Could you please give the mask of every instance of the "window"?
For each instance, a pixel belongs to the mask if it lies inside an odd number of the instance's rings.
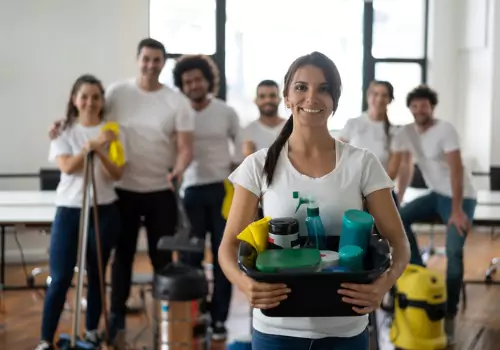
[[[378,80],[388,80],[394,87],[395,100],[388,106],[388,115],[391,123],[398,125],[402,125],[413,122],[413,117],[406,106],[406,96],[410,91],[421,83],[422,69],[420,65],[416,63],[377,63],[375,66],[375,78]]]
[[[150,36],[155,39],[161,41],[166,47],[167,53],[198,54],[204,54],[211,55],[215,53],[216,47],[216,24],[215,11],[216,5],[215,0],[150,0]]]
[[[159,81],[164,84],[170,87],[175,88],[174,84],[173,75],[173,70],[176,64],[176,59],[172,58],[168,58],[162,71],[159,78]]]
[[[424,58],[424,48],[425,12],[426,0],[373,0],[374,13],[373,18],[373,40],[372,55],[377,58],[386,58],[390,57],[407,58]]]
[[[363,61],[363,2],[350,0],[310,0],[307,7],[300,0],[288,0],[284,8],[282,2],[263,0],[246,1],[234,0],[227,0],[226,45],[226,64],[227,100],[238,112],[243,126],[258,117],[258,111],[253,102],[257,84],[263,79],[274,79],[282,88],[284,76],[289,65],[298,57],[316,50],[328,55],[336,64],[343,80],[343,92],[336,115],[328,122],[331,129],[341,129],[348,118],[358,116],[361,112]],[[280,113],[285,116],[283,104],[280,108]],[[299,22],[292,19],[300,18]]]

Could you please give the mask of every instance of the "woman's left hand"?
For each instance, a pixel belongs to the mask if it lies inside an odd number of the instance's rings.
[[[359,284],[345,283],[341,284],[341,289],[337,292],[343,296],[342,300],[347,303],[354,305],[353,309],[356,313],[363,314],[367,314],[377,309],[380,305],[384,296],[392,287],[394,283],[391,279],[387,272],[386,272],[376,280],[369,284]]]

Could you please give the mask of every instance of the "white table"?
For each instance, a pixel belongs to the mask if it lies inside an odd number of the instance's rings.
[[[54,191],[0,191],[0,207],[27,206],[48,206],[53,207],[55,206],[56,192]]]
[[[500,206],[500,191],[479,190],[477,193],[477,205],[481,205]],[[409,187],[406,191],[403,200],[405,202],[409,202],[431,191],[427,189],[418,189]]]
[[[15,200],[12,206],[4,202],[0,206],[0,239],[1,243],[0,276],[0,287],[5,290],[10,290],[27,289],[23,286],[18,287],[5,285],[5,239],[7,227],[16,227],[20,226],[37,227],[46,227],[52,224],[55,214],[56,208],[53,201],[51,206],[48,202],[40,205],[29,204],[27,199],[31,197],[22,195],[23,196],[12,196]],[[37,197],[36,195],[30,198],[40,200],[42,196]],[[5,198],[4,197],[0,197],[0,201]]]

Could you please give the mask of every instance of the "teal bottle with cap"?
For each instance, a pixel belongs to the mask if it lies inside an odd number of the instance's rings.
[[[305,220],[308,236],[308,244],[313,245],[316,249],[321,250],[327,250],[326,233],[321,219],[320,214],[319,208],[315,201],[312,197],[300,198],[298,192],[293,193],[294,198],[299,199],[299,202],[295,212],[297,212],[302,204],[307,204],[307,216]]]
[[[364,270],[364,252],[359,246],[353,245],[347,245],[340,248],[339,255],[339,266],[347,269],[353,272],[359,272]]]
[[[341,233],[340,237],[339,250],[346,246],[357,246],[361,248],[363,252],[368,251],[370,239],[372,233],[374,222],[374,218],[368,213],[364,211],[352,209],[345,212],[343,216]]]

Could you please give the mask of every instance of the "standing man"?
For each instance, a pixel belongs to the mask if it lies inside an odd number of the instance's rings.
[[[116,350],[126,349],[125,330],[126,303],[130,292],[133,263],[137,245],[139,229],[142,224],[147,232],[149,257],[155,271],[164,268],[171,260],[171,254],[157,251],[157,243],[162,236],[175,234],[177,222],[177,205],[171,182],[175,178],[180,178],[192,159],[193,147],[194,114],[187,99],[181,94],[160,83],[159,76],[165,64],[166,52],[164,45],[156,40],[147,38],[140,41],[137,48],[137,60],[140,74],[135,78],[113,84],[106,90],[106,119],[119,122],[120,128],[124,131],[128,160],[122,179],[116,186],[121,219],[121,231],[116,247],[112,269],[112,285],[110,322],[111,334]],[[58,134],[54,127],[51,131],[51,137]]]
[[[414,117],[415,122],[403,127],[399,135],[403,148],[402,167],[399,179],[399,189],[398,194],[402,196],[409,182],[413,168],[412,156],[420,168],[425,181],[431,192],[401,207],[400,214],[408,236],[411,247],[411,263],[424,266],[420,253],[415,235],[411,228],[412,223],[432,217],[439,216],[444,224],[448,224],[446,236],[446,245],[447,267],[446,276],[447,298],[447,314],[445,326],[449,344],[454,343],[454,322],[458,309],[459,299],[463,278],[463,249],[467,234],[471,226],[476,204],[476,194],[471,181],[471,175],[465,171],[462,161],[458,134],[452,124],[434,117],[433,113],[438,101],[437,93],[427,86],[421,85],[410,92],[407,97],[407,105]]]
[[[181,188],[184,192],[184,205],[192,226],[193,236],[204,239],[208,231],[210,233],[213,262],[214,286],[210,308],[212,340],[224,340],[228,334],[225,325],[228,315],[232,291],[232,286],[223,273],[218,262],[218,251],[222,238],[226,223],[222,213],[222,206],[226,193],[224,184],[235,165],[239,164],[243,158],[240,154],[241,146],[239,142],[240,126],[239,119],[234,109],[221,100],[215,97],[218,89],[219,73],[216,64],[208,57],[203,55],[181,56],[173,72],[175,85],[188,97],[195,112],[194,151],[193,161],[185,172]],[[202,267],[203,254],[181,254],[181,259],[192,266]],[[233,144],[235,154],[231,155],[230,143]]]
[[[259,119],[252,122],[244,128],[242,139],[244,140],[243,149],[243,153],[245,157],[261,149],[270,147],[279,134],[286,120],[278,116],[278,108],[281,101],[278,84],[272,80],[263,80],[258,84],[256,94],[255,103],[260,111]]]

